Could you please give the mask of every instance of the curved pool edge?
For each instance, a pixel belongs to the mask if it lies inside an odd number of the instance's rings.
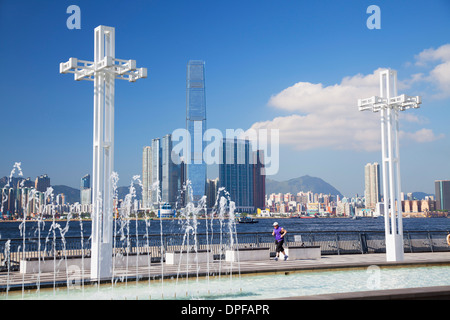
[[[433,286],[431,287],[419,287],[395,289],[377,290],[353,292],[337,293],[302,296],[295,296],[271,299],[266,300],[284,300],[288,301],[297,300],[450,300],[450,286]]]

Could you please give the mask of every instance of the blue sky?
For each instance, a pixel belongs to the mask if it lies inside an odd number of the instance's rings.
[[[450,50],[445,45],[450,44],[450,2],[445,0],[417,1],[366,1],[360,0],[338,1],[267,0],[225,1],[198,0],[130,1],[0,1],[0,117],[2,125],[0,167],[0,175],[8,175],[15,162],[21,162],[24,175],[33,178],[47,172],[53,185],[64,184],[78,188],[82,176],[91,171],[93,82],[76,82],[71,75],[59,75],[59,64],[71,57],[93,61],[93,33],[96,26],[103,24],[116,27],[116,58],[137,60],[137,66],[148,67],[148,78],[134,83],[116,80],[115,113],[115,168],[120,178],[120,185],[127,185],[133,175],[142,173],[142,148],[155,138],[185,127],[186,89],[186,65],[189,59],[206,60],[207,127],[221,129],[278,128],[280,132],[280,168],[278,174],[270,178],[281,180],[298,177],[306,174],[324,179],[346,195],[362,194],[364,186],[364,165],[368,162],[380,162],[381,155],[376,143],[378,114],[358,113],[356,99],[378,94],[376,69],[389,67],[398,71],[401,94],[422,95],[423,104],[420,110],[407,111],[401,121],[401,166],[403,192],[434,192],[434,179],[450,179],[450,130],[448,125],[450,96]],[[374,4],[381,8],[381,30],[370,30],[366,27],[367,7]],[[66,8],[73,3],[81,8],[81,30],[68,30]],[[371,143],[367,146],[355,143],[366,137]],[[209,176],[215,178],[217,170],[211,168]],[[330,125],[334,119],[342,120],[341,124]],[[326,109],[336,101],[336,109]],[[315,88],[311,94],[307,94],[307,88]]]

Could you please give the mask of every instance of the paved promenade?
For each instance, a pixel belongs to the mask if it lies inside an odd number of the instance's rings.
[[[307,260],[277,261],[270,259],[263,261],[244,261],[239,263],[233,263],[215,260],[208,263],[185,265],[170,265],[158,263],[153,263],[149,266],[131,267],[127,270],[123,268],[115,268],[113,275],[117,278],[127,277],[129,281],[136,280],[136,275],[142,280],[166,278],[179,277],[187,277],[205,276],[209,273],[210,277],[220,275],[236,274],[275,273],[299,271],[311,271],[356,268],[362,268],[374,265],[381,266],[432,265],[450,265],[450,252],[439,252],[435,253],[405,253],[405,260],[399,263],[393,262],[386,262],[385,254],[326,255],[316,260]],[[64,271],[55,273],[51,272],[41,273],[39,276],[35,274],[22,274],[17,271],[8,273],[4,272],[0,273],[0,291],[5,291],[7,284],[11,290],[32,289],[38,287],[66,286],[68,276],[73,279],[73,274],[69,274]],[[82,271],[76,277],[84,279],[85,285],[90,283],[89,270]],[[334,299],[329,295],[325,297],[313,296],[313,298]],[[450,288],[446,288],[447,292],[450,292]],[[333,298],[342,298],[342,296]],[[299,297],[303,299],[308,297]]]

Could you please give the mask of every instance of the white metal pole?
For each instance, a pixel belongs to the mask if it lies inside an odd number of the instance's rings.
[[[112,274],[112,244],[113,206],[112,173],[114,169],[114,87],[116,78],[133,82],[139,79],[147,77],[147,68],[136,69],[136,61],[130,60],[115,59],[115,28],[106,26],[97,26],[94,33],[94,62],[79,60],[71,57],[68,62],[60,63],[60,73],[74,73],[76,81],[85,80],[94,81],[93,145],[92,192],[93,211],[92,216],[91,259],[91,279],[96,280],[111,278]]]
[[[398,219],[398,232],[403,238],[403,228],[402,217],[403,211],[402,213],[401,194],[401,180],[400,169],[399,136],[399,111],[395,109],[396,128],[395,132],[396,154],[396,163],[397,185],[397,191],[396,189]]]
[[[401,200],[400,196],[401,190],[399,144],[399,112],[411,108],[418,108],[421,103],[421,96],[409,96],[403,95],[397,96],[397,72],[394,70],[387,69],[380,72],[380,97],[376,96],[358,100],[358,106],[360,111],[371,110],[374,112],[381,112],[381,139],[383,174],[383,183],[386,245],[386,256],[388,261],[400,261],[404,260],[403,237],[402,212]]]
[[[391,233],[393,235],[397,233],[396,216],[395,196],[394,192],[395,192],[394,170],[393,147],[393,139],[392,135],[393,131],[393,118],[392,114],[393,112],[391,108],[388,108],[387,112],[388,116],[388,154],[389,161],[388,165],[389,169],[389,201],[390,205],[391,223],[392,228]]]

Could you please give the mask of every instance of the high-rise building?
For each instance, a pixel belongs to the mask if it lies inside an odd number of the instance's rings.
[[[258,150],[253,153],[253,203],[255,208],[264,209],[265,207],[265,179],[264,156],[264,150]]]
[[[173,153],[172,138],[171,134],[165,135],[162,140],[161,152],[162,154],[162,176],[161,187],[161,201],[164,203],[169,203],[173,209],[177,201],[177,197],[179,188],[180,178],[180,166],[176,164],[179,163],[178,154]]]
[[[1,189],[0,190],[0,196],[2,197],[1,204],[1,213],[5,218],[8,217],[8,218],[12,216],[16,211],[16,191],[14,188],[10,187],[5,187]]]
[[[186,159],[186,180],[190,181],[192,195],[191,193],[190,197],[194,202],[199,200],[206,194],[206,165],[203,156],[204,145],[203,136],[206,130],[206,108],[205,85],[205,61],[190,60],[187,65],[187,79],[186,83],[187,89],[186,100],[186,124],[187,130],[190,134],[191,144],[189,159]]]
[[[142,196],[142,200],[143,208],[147,209],[151,207],[152,201],[152,149],[150,146],[146,146],[143,148],[142,167],[142,183],[143,187]]]
[[[378,201],[379,203],[381,199],[380,188],[380,168],[378,163],[368,163],[365,167],[365,203],[367,208],[375,209]]]
[[[152,172],[145,177],[146,174],[143,168],[144,180],[148,180],[148,185],[149,191],[148,196],[151,200],[149,202],[149,207],[158,208],[160,204],[168,203],[176,210],[175,206],[179,206],[184,205],[181,196],[183,178],[182,174],[184,169],[184,163],[180,160],[179,155],[174,152],[171,133],[161,139],[157,138],[152,140],[152,148],[148,147],[144,148],[143,162],[143,166],[148,168]],[[145,187],[143,181],[143,189]]]
[[[186,205],[186,192],[185,188],[186,184],[186,165],[185,161],[183,157],[181,157],[180,160],[180,174],[179,193],[179,200],[178,198],[179,204],[182,208],[183,207]]]
[[[450,180],[436,180],[435,183],[435,190],[436,202],[437,210],[449,210],[450,212]]]
[[[80,196],[81,204],[84,205],[90,205],[92,201],[91,181],[91,179],[90,174],[87,174],[81,178],[80,191]]]
[[[207,198],[207,204],[206,202],[207,208],[213,208],[216,202],[217,191],[218,191],[219,178],[215,178],[217,179],[208,179],[207,182],[207,194],[206,192]]]
[[[235,138],[233,139],[224,139],[220,149],[219,178],[219,187],[224,187],[226,191],[230,194],[230,199],[235,202],[236,208],[239,212],[254,212],[255,208],[254,206],[253,171],[252,159],[250,156],[250,152],[251,148],[250,141]]]
[[[50,187],[50,179],[47,174],[43,175],[42,175],[36,178],[35,183],[35,188],[37,191],[44,192]]]
[[[81,178],[80,190],[81,189],[86,189],[91,188],[91,179],[90,174],[87,174]]]
[[[161,151],[160,140],[161,139],[157,138],[152,140],[152,144],[151,148],[152,154],[152,180],[151,184],[152,194],[152,200],[153,204],[157,204],[160,200],[161,196],[161,192],[162,166],[162,158]]]

